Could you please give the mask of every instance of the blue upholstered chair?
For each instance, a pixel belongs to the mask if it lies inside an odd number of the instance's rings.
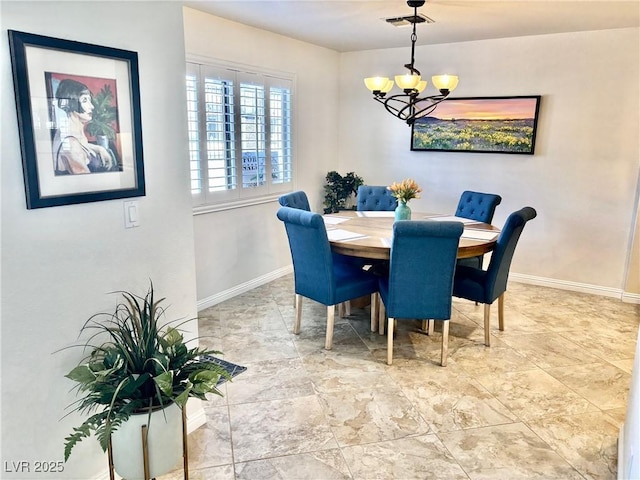
[[[456,211],[455,215],[459,217],[466,218],[489,224],[492,222],[496,207],[500,204],[502,199],[500,195],[471,191],[464,191],[461,195]],[[458,265],[463,265],[482,269],[484,256],[477,256],[458,260]]]
[[[525,224],[537,215],[535,208],[525,207],[513,213],[508,217],[497,241],[496,246],[492,253],[490,262],[486,271],[481,269],[462,265],[457,266],[454,280],[453,295],[459,297],[484,304],[484,325],[485,345],[490,347],[490,306],[498,298],[498,305],[499,329],[504,331],[504,294],[507,288],[507,282],[511,263],[516,246]]]
[[[283,206],[307,211],[311,210],[307,195],[304,191],[295,191],[288,194],[283,195],[278,198],[278,203]],[[364,260],[354,257],[333,253],[335,263],[348,263],[361,269],[365,264]],[[340,305],[340,311],[342,315],[342,312],[343,307],[345,315],[350,315],[351,307],[350,302],[347,301]],[[295,305],[295,297],[294,299],[294,307]]]
[[[442,366],[446,366],[447,361],[449,320],[451,316],[453,279],[460,236],[464,230],[462,222],[402,221],[393,224],[393,238],[391,247],[389,276],[379,278],[379,293],[383,303],[378,312],[383,326],[385,311],[388,316],[387,341],[388,345],[387,364],[392,365],[394,319],[430,319],[443,320],[441,359]]]
[[[386,186],[373,186],[363,185],[358,187],[357,196],[357,211],[393,211],[397,206],[397,199],[391,195],[391,191],[388,190]]]
[[[500,204],[502,199],[500,195],[469,191],[464,191],[461,195],[456,211],[455,215],[461,217],[475,220],[486,223],[491,223],[496,207]]]
[[[278,198],[278,201],[281,206],[289,207],[303,210],[310,211],[310,205],[306,193],[303,191],[295,191],[290,193],[283,195]]]
[[[302,307],[302,297],[306,297],[327,306],[327,326],[325,344],[326,349],[331,349],[332,345],[335,309],[335,305],[368,295],[372,295],[372,322],[376,314],[376,297],[378,282],[376,277],[349,263],[334,261],[322,216],[318,214],[288,207],[281,207],[276,215],[285,225],[294,267],[295,301],[296,316],[293,331],[297,335],[300,330]]]

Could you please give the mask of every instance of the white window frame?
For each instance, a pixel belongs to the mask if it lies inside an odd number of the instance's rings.
[[[215,61],[199,57],[187,56],[186,77],[196,75],[197,116],[194,110],[193,94],[188,97],[189,133],[189,153],[190,173],[196,167],[200,174],[200,193],[193,192],[193,186],[198,184],[198,178],[194,178],[194,174],[190,174],[194,214],[199,214],[270,202],[285,193],[295,190],[296,159],[295,140],[295,75],[282,72],[269,71],[254,67]],[[205,78],[231,82],[233,86],[233,126],[234,142],[221,154],[227,158],[232,154],[235,159],[235,188],[213,191],[208,191],[208,180],[202,181],[203,177],[212,173],[207,159],[212,153],[206,143],[207,136],[206,125],[206,109],[204,100],[205,86]],[[242,149],[240,95],[240,84],[252,84],[264,86],[264,150],[263,181],[262,185],[243,186],[242,168],[247,164],[243,160]],[[283,126],[274,128],[275,132],[272,137],[271,126],[271,89],[284,89],[289,92],[289,122]],[[271,172],[277,165],[272,166],[272,147],[276,147],[283,157],[279,175],[274,182],[271,175],[264,175],[264,172]],[[288,143],[277,142],[283,136],[289,139]],[[256,151],[257,162],[263,156]],[[204,146],[201,139],[205,139]]]

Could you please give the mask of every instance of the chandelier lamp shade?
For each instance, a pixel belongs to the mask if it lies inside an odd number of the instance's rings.
[[[405,18],[414,25],[411,37],[411,62],[403,66],[410,71],[401,75],[397,75],[392,79],[385,77],[370,77],[364,79],[366,87],[373,93],[374,99],[385,106],[386,110],[411,126],[417,119],[427,116],[435,110],[438,104],[446,98],[456,87],[458,83],[458,76],[445,74],[432,76],[431,80],[434,86],[440,93],[435,95],[420,96],[427,86],[427,80],[423,80],[420,73],[415,67],[416,24],[424,22],[424,18],[418,15],[417,9],[425,4],[425,0],[408,0],[407,5],[415,10],[413,16]],[[386,96],[394,88],[394,80],[396,85],[401,89],[402,93]]]

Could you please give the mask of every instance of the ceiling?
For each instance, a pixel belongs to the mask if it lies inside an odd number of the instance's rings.
[[[426,4],[418,9],[418,13],[433,19],[435,23],[417,25],[418,45],[438,44],[533,35],[632,27],[640,27],[640,0],[621,1],[567,0],[544,1],[534,0],[519,1],[515,0],[427,0]],[[395,27],[384,22],[383,18],[413,15],[413,11],[404,0],[358,0],[352,1],[330,0],[319,1],[313,0],[253,0],[184,0],[183,5],[220,17],[342,52],[408,46],[410,39],[411,27]]]

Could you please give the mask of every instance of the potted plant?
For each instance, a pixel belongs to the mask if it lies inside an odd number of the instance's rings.
[[[348,208],[347,203],[352,194],[357,195],[357,188],[365,183],[361,177],[352,172],[347,173],[344,177],[335,171],[330,171],[326,176],[326,184],[324,187],[325,194],[324,203],[324,213],[337,213],[340,209],[344,209]]]
[[[179,330],[180,320],[162,322],[166,311],[161,305],[165,298],[156,300],[152,282],[144,298],[126,291],[114,292],[122,296],[113,312],[93,315],[83,325],[81,332],[90,335],[85,343],[78,344],[91,352],[65,376],[76,383],[77,393],[83,396],[71,405],[73,411],[92,414],[65,439],[65,462],[69,457],[73,448],[80,440],[95,434],[103,450],[107,450],[111,439],[113,464],[118,474],[127,479],[141,478],[142,462],[125,458],[119,462],[118,451],[126,458],[135,450],[142,453],[140,427],[134,428],[133,439],[120,438],[116,435],[127,429],[127,423],[141,417],[148,424],[148,437],[156,436],[164,423],[181,426],[182,421],[169,419],[171,408],[180,414],[190,396],[205,400],[207,392],[222,395],[216,386],[220,377],[231,379],[226,370],[206,356],[221,352],[204,348],[189,348]],[[167,440],[148,441],[149,454],[161,462],[158,466],[151,466],[151,477],[156,477],[170,470],[181,456],[180,441],[182,437],[179,430],[170,434],[170,438],[178,438],[178,451],[152,454],[152,443],[163,445]],[[116,437],[121,442],[132,441],[131,445],[116,445]],[[128,466],[127,461],[136,464]]]
[[[109,148],[109,141],[115,142],[116,134],[113,124],[117,119],[117,108],[112,105],[113,94],[109,85],[104,85],[102,89],[91,99],[94,107],[91,120],[87,125],[86,130],[89,135],[96,138],[96,142],[105,148]]]

